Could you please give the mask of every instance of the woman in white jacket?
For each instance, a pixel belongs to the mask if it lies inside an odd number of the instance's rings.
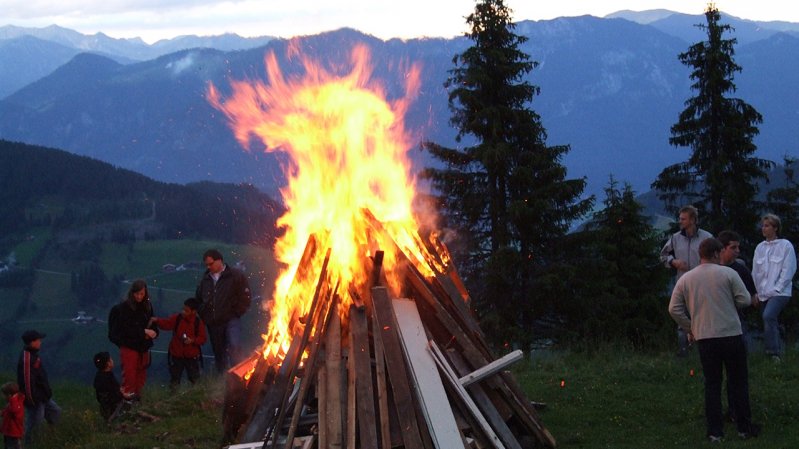
[[[764,342],[766,354],[773,356],[775,360],[780,361],[783,352],[779,330],[778,317],[791,297],[793,277],[797,267],[796,256],[793,245],[787,240],[778,237],[781,226],[780,218],[773,214],[765,214],[761,220],[761,229],[765,240],[758,245],[755,250],[752,275],[757,288],[758,299],[763,305]]]

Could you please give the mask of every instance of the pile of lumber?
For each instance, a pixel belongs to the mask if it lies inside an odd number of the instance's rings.
[[[555,440],[542,423],[532,405],[506,367],[522,357],[520,350],[498,359],[493,354],[469,308],[469,297],[455,270],[444,262],[449,260],[444,245],[433,238],[414,237],[427,253],[422,257],[403,251],[382,225],[368,211],[363,213],[370,224],[368,241],[381,246],[362,261],[366,281],[361,285],[343,285],[328,268],[331,250],[324,236],[310,236],[294,281],[316,279],[316,288],[307,310],[295,312],[285,350],[278,354],[257,354],[229,371],[225,418],[226,435],[234,442],[229,449],[284,448],[506,448],[555,447]],[[385,256],[402,262],[388,274],[382,268]],[[322,266],[315,273],[312,266]]]

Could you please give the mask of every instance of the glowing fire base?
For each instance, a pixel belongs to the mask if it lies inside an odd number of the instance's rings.
[[[331,246],[324,236],[311,236],[294,277],[294,285],[316,281],[308,307],[294,310],[286,334],[272,334],[263,351],[229,371],[225,419],[226,436],[239,444],[230,448],[282,447],[323,448],[490,448],[555,447],[555,442],[509,372],[502,370],[509,358],[496,361],[469,309],[469,297],[453,268],[445,262],[449,260],[445,246],[432,237],[412,236],[428,254],[409,255],[388,232],[386,227],[365,211],[369,224],[364,255],[361,273],[346,285],[329,268]],[[384,260],[397,261],[387,273]]]

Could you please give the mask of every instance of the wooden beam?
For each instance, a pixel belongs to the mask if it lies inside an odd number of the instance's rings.
[[[381,334],[376,328],[377,321],[375,317],[373,302],[370,298],[372,317],[372,328],[373,342],[375,353],[375,372],[380,425],[380,434],[381,448],[386,449],[391,449],[391,436],[389,410],[386,377],[386,369],[384,351]]]
[[[478,422],[482,431],[486,436],[489,441],[497,449],[505,449],[503,443],[486,420],[479,408],[472,398],[462,385],[458,382],[458,377],[452,369],[447,360],[434,341],[429,341],[429,347],[434,359],[444,376],[452,388],[466,405],[472,415]]]
[[[343,447],[342,394],[342,364],[340,306],[337,301],[332,306],[333,311],[324,337],[326,354],[325,362],[327,375],[326,384],[327,399],[324,403],[320,403],[320,408],[326,409],[326,419],[327,439],[324,445],[320,443],[320,447],[338,449]]]
[[[403,440],[406,449],[423,449],[423,444],[418,430],[411,389],[407,373],[396,322],[386,287],[373,287],[372,291],[375,313],[377,320],[375,328],[380,332],[385,351],[386,363],[393,393],[393,397]]]
[[[286,449],[291,449],[289,444],[293,444],[294,438],[300,418],[300,414],[305,402],[306,396],[312,384],[315,374],[317,363],[317,356],[321,350],[322,342],[322,334],[327,327],[327,323],[330,319],[330,315],[333,311],[331,304],[339,302],[337,292],[333,291],[331,300],[322,302],[319,307],[322,311],[320,314],[322,319],[317,322],[308,322],[307,326],[313,327],[312,331],[315,331],[309,351],[309,354],[304,364],[304,374],[296,380],[301,384],[296,401],[291,421],[287,434],[287,444]]]
[[[365,310],[352,305],[350,309],[350,329],[352,337],[352,351],[356,373],[356,393],[357,415],[360,448],[377,448],[377,432],[374,407],[375,401],[371,365],[371,357],[369,344],[367,319]]]
[[[479,381],[502,370],[509,365],[523,359],[523,352],[520,350],[516,350],[508,354],[460,378],[459,382],[465,387],[471,384]]]
[[[392,302],[405,353],[417,388],[415,390],[432,440],[436,448],[462,449],[464,446],[448,399],[434,360],[431,353],[427,348],[428,344],[424,328],[415,303],[409,300],[395,299]]]

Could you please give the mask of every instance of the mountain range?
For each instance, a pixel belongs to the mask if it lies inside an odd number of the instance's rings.
[[[221,115],[206,102],[208,83],[228,93],[230,80],[265,78],[264,53],[274,52],[285,73],[298,73],[302,66],[288,55],[288,41],[280,39],[246,40],[232,38],[237,48],[224,47],[222,40],[183,37],[182,42],[192,47],[150,58],[145,50],[121,51],[146,43],[136,40],[115,40],[102,35],[86,36],[82,48],[71,31],[53,27],[52,34],[73,37],[46,37],[44,32],[11,35],[8,27],[0,27],[0,86],[19,85],[0,100],[0,138],[57,148],[103,160],[162,181],[184,183],[206,180],[251,183],[272,196],[283,183],[280,154],[242,150]],[[664,166],[688,158],[689,149],[669,147],[668,138],[686,99],[691,96],[689,70],[679,62],[678,55],[705,37],[695,25],[704,23],[704,17],[657,11],[635,13],[623,11],[604,18],[588,16],[517,22],[516,32],[528,38],[522,49],[540,64],[526,79],[542,89],[530,106],[542,116],[550,144],[571,144],[571,150],[564,159],[570,177],[585,176],[589,181],[588,193],[599,195],[611,174],[618,180],[630,183],[636,191],[645,191]],[[371,48],[374,78],[381,80],[389,97],[402,95],[405,72],[396,69],[414,61],[422,66],[420,95],[406,115],[406,124],[418,141],[430,140],[449,146],[457,145],[444,86],[454,56],[472,43],[464,37],[381,40],[349,28],[298,38],[296,42],[309,56],[334,64],[345,61],[353,45],[364,44]],[[794,154],[799,130],[794,126],[799,96],[799,24],[780,22],[754,22],[722,15],[722,22],[732,24],[738,42],[735,57],[744,70],[735,75],[736,95],[753,105],[765,118],[755,143],[760,147],[756,156],[780,162],[784,155]],[[410,153],[417,167],[433,163],[426,153],[413,149]],[[165,49],[180,42],[164,42],[159,48]],[[65,62],[49,69],[59,58]],[[98,46],[86,45],[94,37]]]

